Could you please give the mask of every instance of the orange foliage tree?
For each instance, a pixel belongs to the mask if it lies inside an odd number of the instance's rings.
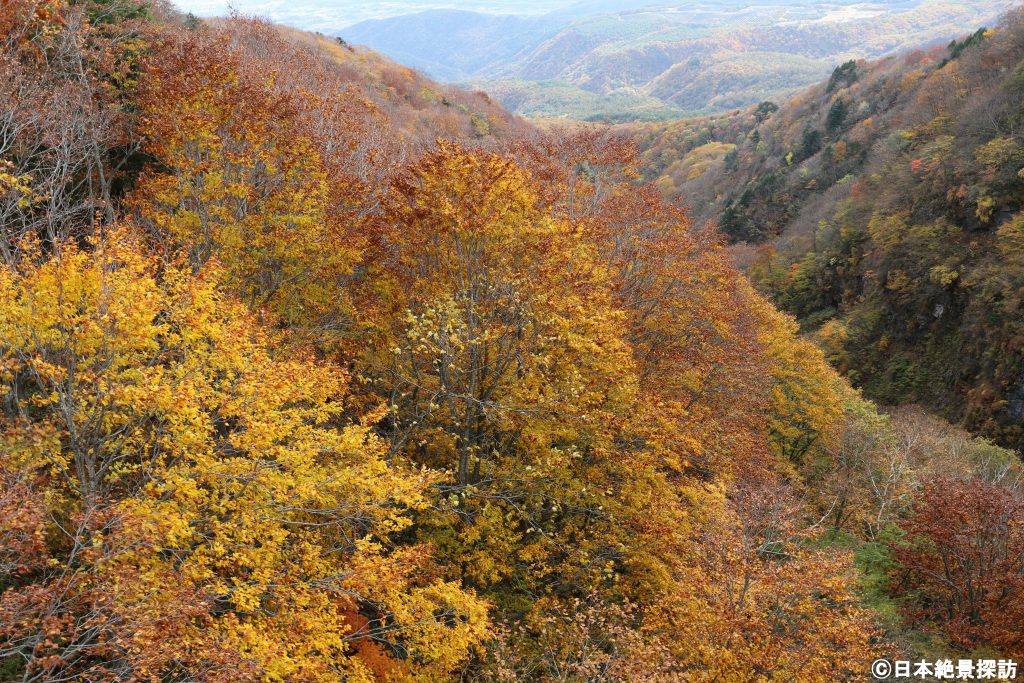
[[[346,326],[353,314],[343,295],[345,282],[359,261],[363,242],[359,227],[368,190],[350,168],[367,103],[345,96],[329,74],[287,44],[262,23],[242,21],[237,33],[210,29],[162,32],[148,64],[140,98],[147,152],[158,161],[140,179],[134,195],[135,211],[152,229],[156,239],[173,247],[186,246],[197,266],[216,254],[224,265],[229,285],[252,307],[267,307],[277,320],[296,330],[335,333]],[[281,63],[255,58],[245,47],[255,41],[280,48]],[[278,80],[292,80],[298,72],[308,80],[292,87],[277,87]]]

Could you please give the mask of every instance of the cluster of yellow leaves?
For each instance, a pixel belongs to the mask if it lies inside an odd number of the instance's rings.
[[[156,263],[126,232],[117,231],[84,250],[65,243],[57,254],[0,270],[0,344],[5,392],[14,392],[18,418],[4,433],[3,472],[33,472],[44,480],[53,513],[79,529],[72,546],[51,552],[54,576],[81,576],[74,589],[89,593],[93,614],[79,616],[100,621],[98,643],[124,651],[136,678],[162,677],[177,669],[199,673],[214,665],[208,680],[234,680],[255,675],[266,680],[346,681],[373,680],[374,674],[355,653],[361,641],[392,644],[417,660],[416,679],[429,680],[456,665],[487,633],[486,606],[457,586],[433,576],[424,548],[395,546],[391,540],[410,524],[409,512],[422,508],[430,474],[402,474],[382,461],[383,445],[363,426],[338,427],[345,379],[338,371],[299,359],[276,360],[271,342],[240,305],[223,296],[216,267],[194,276],[177,265]],[[55,644],[56,658],[44,661],[34,652],[29,666],[76,672],[73,648]],[[34,607],[41,612],[56,599],[42,594]],[[177,609],[175,599],[186,600],[190,609]]]
[[[840,377],[826,361],[821,350],[811,342],[797,337],[797,326],[795,321],[780,314],[767,303],[762,303],[763,309],[770,322],[764,327],[763,341],[771,361],[772,382],[769,427],[773,449],[791,464],[799,466],[812,447],[828,447],[842,430],[844,384]]]
[[[45,200],[45,197],[38,196],[33,190],[31,183],[31,176],[27,174],[15,175],[9,172],[12,167],[12,163],[0,158],[0,193],[14,193],[17,197],[17,203],[22,209]]]

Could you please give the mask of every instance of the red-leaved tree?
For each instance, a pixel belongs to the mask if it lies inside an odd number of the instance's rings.
[[[969,648],[988,643],[1008,655],[1024,655],[1024,605],[1024,496],[1009,487],[977,480],[939,479],[927,485],[921,493],[910,516],[901,525],[906,537],[894,549],[895,557],[902,566],[901,585],[914,596],[914,605],[910,610],[912,618],[942,625],[953,642]]]

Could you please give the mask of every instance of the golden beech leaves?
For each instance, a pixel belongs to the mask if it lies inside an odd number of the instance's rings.
[[[612,402],[628,397],[632,391],[629,352],[621,339],[622,315],[610,308],[610,291],[593,274],[592,255],[567,225],[543,213],[534,189],[521,169],[494,155],[478,156],[444,145],[413,170],[410,178],[397,186],[398,195],[384,220],[402,230],[388,239],[397,268],[389,276],[403,313],[394,315],[401,326],[384,346],[395,345],[372,365],[385,370],[398,412],[422,416],[415,425],[395,425],[395,439],[406,440],[408,428],[433,425],[448,431],[458,451],[457,461],[443,464],[457,470],[461,485],[473,483],[486,474],[486,463],[508,435],[518,433],[517,441],[545,446],[553,437],[576,438],[579,433],[597,430],[593,419]],[[419,405],[403,406],[407,399]]]
[[[774,384],[771,391],[771,408],[769,426],[772,446],[780,455],[799,467],[812,447],[827,446],[829,441],[841,432],[843,413],[843,382],[825,360],[822,351],[808,341],[796,337],[796,323],[784,317],[764,302],[762,308],[769,320],[763,340],[771,362],[771,371]]]
[[[395,269],[380,274],[381,286],[393,291],[395,311],[387,337],[369,348],[364,372],[392,408],[384,424],[394,450],[419,463],[452,471],[454,479],[441,488],[447,513],[425,521],[424,534],[443,549],[466,582],[502,594],[516,584],[546,591],[563,584],[568,590],[613,578],[623,554],[611,514],[623,504],[629,487],[613,484],[608,474],[628,465],[615,457],[613,440],[636,396],[636,382],[625,334],[625,316],[613,306],[613,297],[594,250],[566,223],[544,212],[535,185],[519,167],[496,155],[472,153],[444,143],[397,183],[395,196],[386,208],[385,225],[400,226],[381,243]]]
[[[14,417],[5,430],[2,469],[7,495],[25,496],[18,472],[38,480],[55,521],[47,524],[27,512],[12,532],[28,557],[2,601],[7,615],[0,633],[5,649],[26,658],[26,670],[61,675],[162,678],[177,669],[216,680],[373,680],[356,647],[361,641],[398,646],[420,662],[417,679],[452,668],[487,634],[486,606],[457,586],[431,576],[429,552],[417,546],[395,546],[390,540],[408,526],[410,512],[423,506],[430,474],[400,474],[382,461],[383,445],[362,426],[338,428],[345,377],[301,359],[275,360],[271,343],[241,307],[223,296],[216,266],[197,274],[146,257],[127,231],[117,230],[84,250],[65,243],[56,255],[5,269],[0,277],[0,339],[5,390],[12,396]],[[31,633],[52,623],[61,635],[39,645]],[[44,548],[35,541],[41,531],[49,541]]]

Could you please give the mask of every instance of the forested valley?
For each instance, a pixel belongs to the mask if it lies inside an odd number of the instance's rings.
[[[1021,347],[1022,243],[1024,188],[1024,146],[1019,133],[1024,116],[1024,17],[1018,9],[992,28],[981,28],[949,44],[873,62],[848,62],[838,67],[829,80],[780,105],[771,102],[725,115],[636,131],[646,174],[668,196],[691,204],[697,224],[711,218],[736,244],[739,260],[758,287],[799,320],[827,352],[829,359],[871,398],[887,404],[918,403],[1010,448],[1024,448],[1024,352]]]
[[[1024,500],[1015,378],[1021,376],[1020,293],[1024,276],[1020,129],[1024,34],[1019,13],[955,46],[839,68],[831,81],[788,103],[653,127],[535,127],[484,96],[437,83],[363,48],[245,16],[201,21],[154,0],[1,0],[0,50],[0,681],[198,682],[551,681],[825,682],[870,680],[873,659],[1024,658]],[[812,202],[822,221],[809,233],[792,226]],[[963,329],[929,343],[942,325]]]

